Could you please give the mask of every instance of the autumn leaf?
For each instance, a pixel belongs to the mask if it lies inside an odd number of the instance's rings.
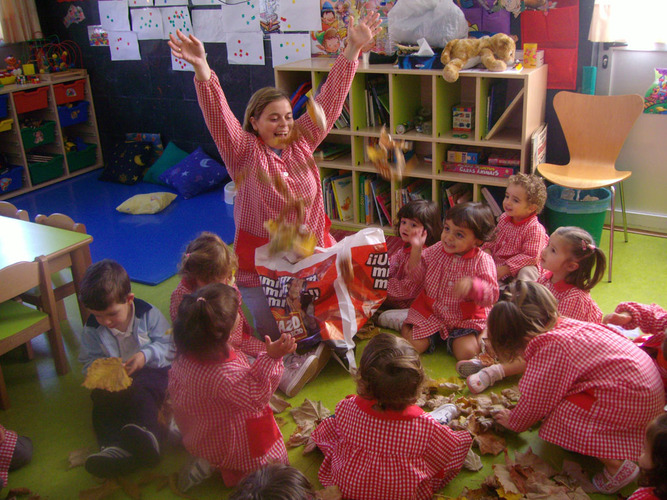
[[[73,451],[69,453],[68,460],[69,465],[68,466],[68,470],[76,467],[82,466],[89,455],[93,453],[89,448],[82,448]]]
[[[464,458],[463,468],[473,471],[478,471],[483,468],[483,464],[479,455],[478,455],[470,448],[465,459]]]
[[[321,401],[314,402],[305,397],[303,404],[289,411],[298,426],[306,426],[309,424],[313,425],[320,422],[325,418],[331,415],[331,411],[323,405]]]
[[[310,424],[307,426],[298,426],[290,436],[285,444],[288,449],[293,448],[304,445],[307,443],[311,433],[314,428],[314,425]]]
[[[95,487],[80,491],[79,494],[79,500],[102,500],[110,496],[117,490],[121,488],[120,484],[114,480],[107,480],[99,485]]]
[[[516,463],[525,467],[530,467],[535,471],[543,474],[548,477],[553,477],[556,473],[552,466],[545,462],[531,450],[530,446],[524,454],[518,451],[515,452],[515,459]]]
[[[490,432],[486,432],[475,436],[474,441],[478,446],[481,454],[490,454],[497,455],[507,447],[505,439]]]
[[[361,340],[365,340],[370,339],[376,336],[380,333],[380,329],[370,320],[355,334],[355,338]]]
[[[598,492],[591,482],[587,474],[578,463],[567,460],[563,460],[562,473],[565,477],[561,475],[554,477],[555,481],[572,486],[578,485],[587,493]]]
[[[128,375],[121,359],[116,357],[98,358],[88,368],[86,377],[82,385],[86,388],[91,389],[100,389],[112,392],[117,392],[131,387],[132,380]]]
[[[126,478],[120,476],[115,479],[120,485],[124,493],[129,497],[134,500],[141,500],[141,491],[139,486],[135,483]]]
[[[289,407],[291,406],[291,404],[279,396],[274,394],[270,397],[269,405],[273,413],[276,414],[281,413]]]

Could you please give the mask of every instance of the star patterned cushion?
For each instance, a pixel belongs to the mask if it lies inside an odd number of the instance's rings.
[[[145,171],[151,164],[154,158],[153,144],[146,142],[124,142],[116,145],[111,153],[110,158],[99,179],[103,181],[114,182],[131,185],[141,181]]]
[[[203,149],[200,147],[171,168],[160,175],[159,179],[167,185],[172,187],[186,199],[191,198],[201,193],[217,186],[228,178],[228,175],[225,167],[205,153]]]

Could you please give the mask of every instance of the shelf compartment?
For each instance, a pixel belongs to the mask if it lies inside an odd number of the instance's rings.
[[[97,145],[95,144],[85,143],[85,149],[78,151],[73,151],[66,154],[67,164],[70,173],[93,165],[96,161],[96,153]]]
[[[403,73],[391,75],[391,114],[392,118],[391,129],[391,134],[396,134],[397,125],[413,122],[420,108],[425,107],[429,108],[433,113],[433,102],[432,98],[433,90],[433,77],[430,75],[412,75]],[[422,134],[430,139],[433,134]]]
[[[88,119],[88,107],[90,103],[87,101],[81,101],[74,105],[68,105],[58,106],[58,113],[61,127],[64,127],[80,123],[85,123]]]
[[[33,90],[13,93],[13,95],[16,112],[20,114],[41,109],[47,108],[48,104],[48,87],[44,86]]]
[[[85,85],[85,80],[81,80],[53,85],[53,87],[55,98],[56,105],[61,105],[83,100],[84,99]]]
[[[40,161],[28,154],[28,165],[31,181],[33,185],[42,183],[59,177],[63,175],[63,155],[57,154],[59,155],[54,155],[49,159],[44,161]]]
[[[8,101],[9,95],[7,94],[0,94],[0,119],[4,119],[8,117],[9,110],[8,109]]]
[[[45,121],[40,127],[25,127],[21,128],[21,133],[24,149],[30,149],[39,146],[49,145],[55,141],[55,121]]]

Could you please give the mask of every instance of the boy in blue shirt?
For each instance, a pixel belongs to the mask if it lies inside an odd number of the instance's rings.
[[[100,358],[116,357],[121,358],[128,374],[133,379],[130,388],[116,392],[99,389],[92,389],[92,423],[101,451],[88,457],[85,463],[86,470],[97,477],[114,477],[132,472],[138,467],[155,465],[160,459],[160,439],[164,432],[158,424],[158,414],[165,398],[168,381],[168,371],[175,352],[169,324],[161,312],[151,305],[135,297],[131,290],[130,278],[124,268],[115,261],[106,259],[89,266],[80,285],[80,298],[91,314],[83,328],[79,359],[86,372],[93,361]]]

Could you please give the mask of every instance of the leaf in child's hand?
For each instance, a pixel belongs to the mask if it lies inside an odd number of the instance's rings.
[[[337,485],[333,485],[321,490],[315,491],[315,498],[319,500],[342,500],[342,494],[339,489]]]
[[[490,432],[479,434],[475,437],[474,441],[478,446],[482,455],[489,454],[497,455],[507,447],[505,439]]]
[[[311,97],[310,97],[307,103],[307,112],[311,119],[321,130],[325,131],[327,128],[327,122],[325,113],[322,106],[316,101]]]
[[[128,375],[121,359],[116,357],[98,358],[88,368],[86,377],[82,385],[86,388],[91,389],[100,389],[112,392],[116,392],[124,390],[131,386],[132,380]]]
[[[77,467],[82,466],[89,455],[93,453],[89,448],[82,448],[70,452],[68,457],[69,469]]]
[[[270,398],[269,405],[273,413],[276,414],[281,413],[289,407],[291,406],[291,404],[274,393]]]

